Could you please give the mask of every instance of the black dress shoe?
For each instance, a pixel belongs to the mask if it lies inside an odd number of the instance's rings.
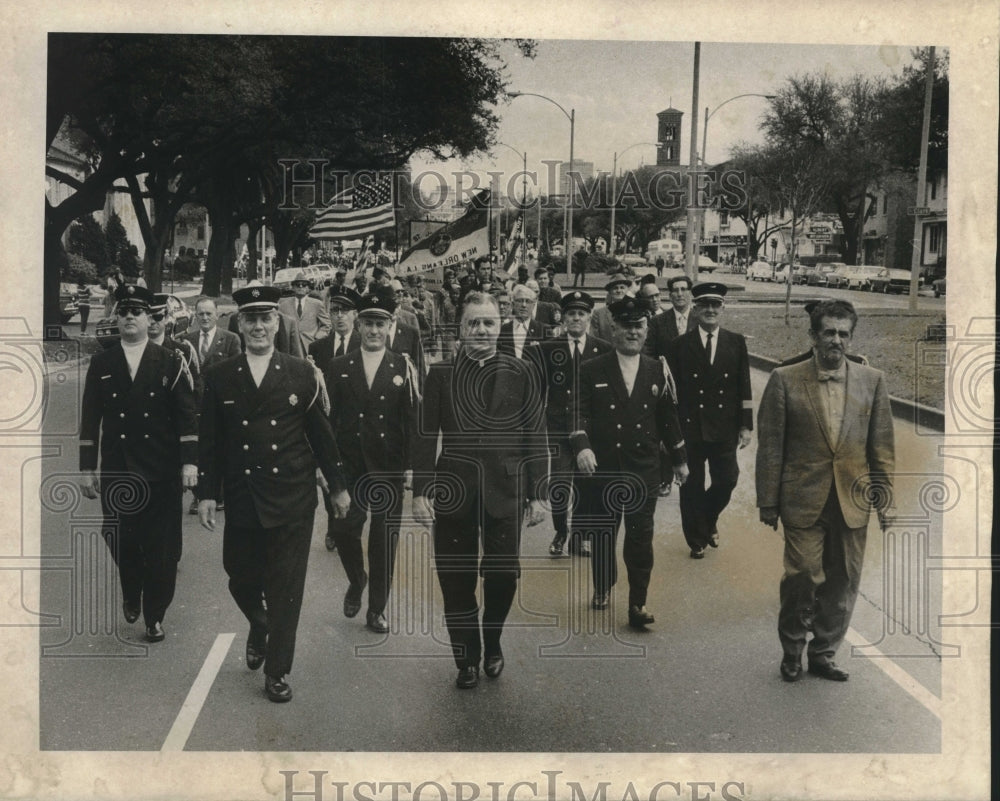
[[[361,606],[361,596],[367,584],[367,577],[359,584],[351,584],[345,594],[343,605],[343,611],[345,616],[349,618],[353,618],[359,613]]]
[[[283,676],[276,678],[265,674],[265,692],[269,700],[276,703],[289,702],[292,698],[292,689]]]
[[[793,682],[798,681],[802,674],[802,667],[800,657],[793,657],[785,656],[780,663],[780,672],[784,681],[789,682]]]
[[[591,606],[594,610],[600,610],[607,609],[609,605],[609,592],[594,592]]]
[[[690,551],[690,558],[695,559],[703,559],[705,555],[705,547],[701,546],[703,547],[697,548],[692,548]]]
[[[630,606],[628,613],[629,626],[638,629],[644,629],[647,625],[655,623],[655,618],[652,613],[648,612],[644,606]]]
[[[259,633],[251,629],[246,642],[245,653],[246,666],[252,671],[259,669],[265,660],[266,652],[266,632],[263,636]]]
[[[496,678],[502,673],[505,663],[502,653],[496,654],[485,656],[483,672],[490,678]]]
[[[563,550],[566,538],[558,536],[553,539],[553,540],[548,549],[549,556],[558,557],[563,555]]]
[[[711,547],[715,548],[719,548],[719,535],[717,531],[713,530],[710,535],[708,543]]]
[[[665,482],[660,484],[658,493],[660,497],[668,497],[671,493],[672,486],[670,482]]]
[[[836,666],[835,662],[828,662],[814,663],[810,662],[808,670],[810,674],[818,676],[822,678],[834,681],[847,681],[849,677],[848,672]]]
[[[160,622],[157,622],[146,626],[145,639],[149,642],[159,642],[165,639],[165,632]]]
[[[328,534],[325,538],[325,544],[326,550],[330,551],[334,551],[336,548],[336,544],[334,538]]]
[[[468,666],[460,669],[456,681],[456,686],[461,689],[470,689],[476,687],[479,682],[479,666]]]
[[[383,634],[389,633],[389,627],[383,613],[369,611],[366,616],[366,627],[370,630],[376,633]]]
[[[128,601],[123,601],[123,615],[128,623],[134,623],[139,617],[141,612],[140,605],[136,603],[134,604]]]

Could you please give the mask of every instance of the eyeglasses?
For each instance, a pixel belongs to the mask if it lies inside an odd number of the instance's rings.
[[[160,322],[164,320],[166,316],[164,313],[155,313],[151,314],[152,321]]]
[[[119,317],[131,316],[136,317],[140,316],[145,310],[139,307],[128,306],[126,307],[119,307],[116,312]]]

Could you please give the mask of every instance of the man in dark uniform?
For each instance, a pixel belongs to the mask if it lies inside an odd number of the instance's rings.
[[[574,475],[576,471],[575,455],[570,442],[570,434],[580,429],[577,419],[577,402],[579,394],[579,370],[582,363],[612,350],[611,344],[587,334],[594,302],[587,292],[575,290],[563,297],[561,306],[567,334],[559,338],[543,341],[538,347],[546,384],[546,417],[550,448],[552,452],[548,485],[548,494],[555,534],[549,548],[549,554],[554,557],[561,556],[568,537],[567,510],[573,494]],[[569,542],[569,552],[590,556],[590,543],[575,530]]]
[[[274,342],[279,323],[277,307],[280,291],[275,287],[255,286],[234,291],[246,353],[212,366],[205,375],[201,415],[198,494],[201,525],[214,531],[217,498],[224,485],[227,504],[222,555],[232,596],[251,624],[246,646],[246,665],[253,671],[265,663],[265,692],[270,701],[290,701],[292,692],[285,677],[291,670],[316,506],[317,461],[330,490],[336,515],[345,516],[350,505],[340,457],[321,398],[320,379],[312,363],[275,351]]]
[[[407,355],[416,367],[418,378],[422,382],[425,370],[425,358],[420,333],[418,329],[401,321],[394,312],[387,333],[387,347],[394,352],[401,355]],[[395,290],[390,287],[380,287],[371,294],[377,295],[386,307],[391,306],[396,309]]]
[[[613,351],[585,362],[580,369],[579,429],[570,436],[580,473],[580,493],[583,500],[579,524],[593,531],[592,571],[594,586],[593,609],[607,609],[617,576],[616,541],[618,526],[624,521],[623,559],[627,570],[629,585],[628,625],[641,630],[656,620],[645,607],[653,560],[653,522],[660,481],[660,443],[670,452],[677,482],[683,484],[687,476],[686,453],[668,378],[663,365],[641,354],[651,308],[648,299],[627,297],[611,304]]]
[[[163,617],[174,595],[177,559],[180,553],[183,488],[196,485],[197,419],[193,381],[180,355],[148,341],[149,306],[154,296],[147,289],[121,283],[115,291],[121,342],[92,356],[84,385],[79,446],[82,494],[91,499],[100,495],[104,520],[102,534],[118,567],[123,596],[123,614],[130,624],[143,614],[148,642],[164,640]],[[100,450],[100,481],[95,475]]]
[[[717,520],[727,506],[739,475],[736,451],[749,445],[753,421],[749,361],[745,337],[719,327],[727,287],[722,283],[706,282],[695,286],[692,291],[698,327],[674,340],[668,350],[669,365],[677,384],[679,413],[689,456],[690,477],[680,490],[680,505],[683,531],[693,559],[704,558],[706,546],[719,547]],[[705,487],[706,463],[711,477],[710,487]]]
[[[368,582],[362,545],[362,533],[370,511],[371,517],[368,540],[368,561],[371,578],[366,626],[376,633],[389,633],[385,610],[391,585],[404,495],[404,471],[409,470],[417,428],[418,397],[416,369],[408,357],[387,350],[386,339],[394,302],[370,294],[360,299],[358,317],[362,343],[361,348],[334,359],[324,369],[331,402],[330,419],[343,460],[351,501],[348,517],[333,528],[336,546],[349,581],[343,607],[345,616],[353,618],[360,610],[362,592]]]
[[[414,459],[413,516],[423,525],[434,528],[435,563],[444,601],[445,620],[459,674],[455,684],[464,690],[478,685],[481,656],[487,677],[497,678],[505,667],[500,641],[504,623],[516,593],[519,571],[519,542],[523,515],[531,526],[544,519],[538,497],[543,493],[547,462],[542,391],[538,372],[526,362],[496,351],[500,315],[493,296],[476,292],[466,297],[461,324],[461,346],[453,362],[433,364],[427,377],[421,412],[421,427]],[[476,590],[481,574],[483,581],[483,616],[480,624]]]
[[[356,291],[348,287],[333,284],[330,288],[328,300],[333,329],[329,336],[313,341],[308,347],[308,355],[317,367],[325,371],[332,359],[360,348],[361,340],[355,325],[358,304],[362,298]],[[328,551],[336,550],[337,530],[347,525],[345,520],[335,517],[329,493],[325,489],[322,493],[324,505],[327,515],[327,532],[325,538],[325,546]]]
[[[276,351],[300,358],[304,358],[306,354],[297,320],[295,316],[279,312],[278,325],[278,330],[274,340],[274,347]],[[228,323],[228,330],[233,333],[239,334],[242,347],[245,351],[245,341],[239,326],[239,319],[237,314],[231,314]],[[264,284],[256,280],[249,283],[246,288],[260,287]]]

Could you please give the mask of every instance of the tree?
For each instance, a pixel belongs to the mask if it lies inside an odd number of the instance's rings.
[[[69,255],[76,255],[87,261],[99,275],[103,275],[109,271],[111,262],[108,255],[106,236],[92,214],[88,214],[70,226],[66,250]]]
[[[731,159],[716,168],[721,172],[737,173],[741,177],[746,201],[738,207],[732,210],[732,214],[742,220],[747,230],[748,259],[754,261],[762,249],[766,255],[768,238],[787,225],[780,212],[781,200],[774,194],[770,172],[772,164],[767,152],[758,147],[740,144],[733,149]]]
[[[881,113],[876,130],[877,135],[887,146],[886,156],[891,166],[915,175],[919,162],[926,74],[930,48],[918,48],[910,52],[915,62],[904,68],[902,74],[891,84],[882,101]],[[930,133],[928,144],[928,172],[947,170],[949,106],[949,51],[940,49],[936,50]]]
[[[821,206],[837,213],[843,227],[845,240],[845,261],[856,264],[871,189],[877,185],[888,168],[887,147],[880,134],[881,109],[888,92],[886,80],[857,75],[838,83],[823,73],[788,78],[787,85],[779,90],[764,118],[762,126],[770,145],[796,152],[802,147],[809,147],[812,161],[822,162],[826,189]]]
[[[112,212],[107,222],[105,229],[106,249],[112,267],[119,267],[126,276],[134,277],[138,275],[139,269],[137,250],[128,239],[126,232],[119,216],[116,212]]]

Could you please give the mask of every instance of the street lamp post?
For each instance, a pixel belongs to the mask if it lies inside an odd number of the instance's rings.
[[[612,183],[611,204],[610,239],[609,255],[613,258],[615,255],[615,225],[616,207],[617,189],[616,185],[617,173],[617,156],[620,154],[616,152],[613,157]],[[639,142],[626,147],[621,153],[622,156],[629,150],[638,146],[647,145],[657,147],[656,143]]]
[[[773,100],[777,96],[757,93],[744,93],[729,98],[718,105],[710,112],[708,107],[705,108],[705,116],[703,130],[703,137],[701,155],[701,161],[703,165],[707,165],[706,155],[708,123],[711,117],[725,105],[734,100],[747,97],[760,97],[769,100]]]
[[[568,113],[561,104],[546,96],[535,93],[511,91],[507,95],[513,98],[525,96],[537,97],[545,100],[556,106],[566,116],[570,123],[570,151],[569,170],[567,171],[569,198],[567,210],[567,234],[565,246],[566,254],[566,271],[568,276],[572,276],[572,255],[573,194],[572,187],[572,179],[570,175],[573,170],[575,122],[575,109],[571,109]]]
[[[758,93],[744,93],[729,98],[721,103],[711,111],[706,105],[702,136],[701,163],[704,168],[707,168],[707,135],[708,123],[712,116],[724,106],[734,100],[749,97],[760,97],[769,100],[775,99],[776,95],[769,95]],[[705,217],[706,213],[703,208],[700,213],[701,221],[701,231],[700,238],[704,241],[705,234],[704,230],[705,226]],[[716,259],[719,255],[718,247],[716,253]]]

